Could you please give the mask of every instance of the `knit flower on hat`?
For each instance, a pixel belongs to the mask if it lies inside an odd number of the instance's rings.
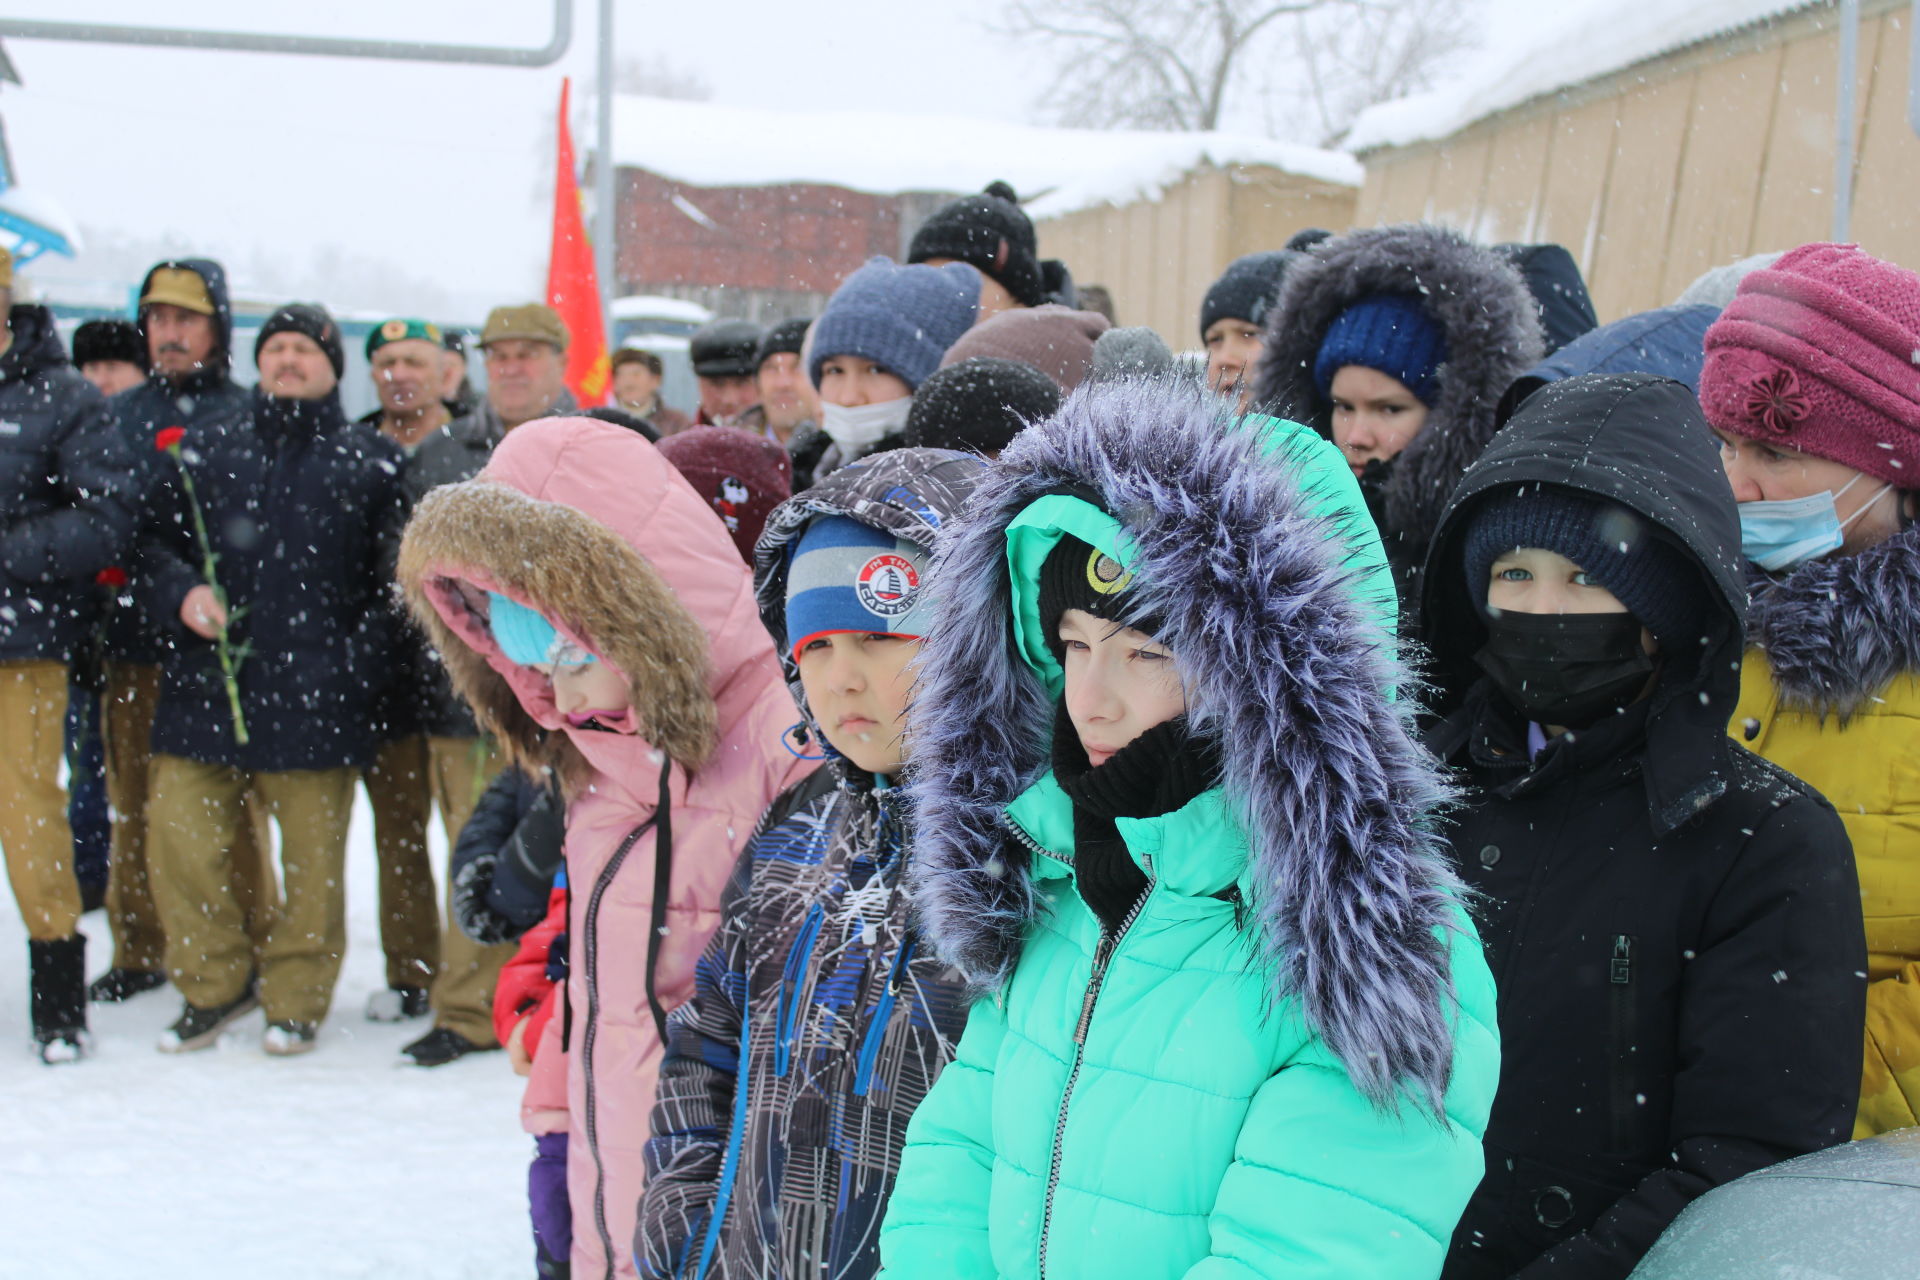
[[[1776,435],[1787,436],[1810,415],[1811,405],[1799,386],[1796,375],[1791,369],[1779,367],[1755,379],[1749,386],[1744,408],[1748,416]]]

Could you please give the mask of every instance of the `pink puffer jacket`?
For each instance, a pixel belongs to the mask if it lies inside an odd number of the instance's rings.
[[[672,1010],[692,992],[695,964],[716,924],[718,900],[742,845],[767,805],[808,767],[780,745],[783,732],[799,719],[754,601],[751,575],[714,511],[644,439],[615,425],[570,417],[515,428],[476,480],[435,490],[419,504],[403,545],[399,578],[484,727],[516,762],[556,765],[568,787],[569,973],[564,1010],[544,1030],[523,1104],[523,1120],[534,1133],[567,1129],[574,1228],[573,1274],[582,1280],[633,1276],[631,1244],[661,1045],[654,1009]],[[486,623],[489,590],[542,611],[564,633],[618,668],[633,687],[638,734],[571,728],[556,711],[545,678],[502,657]],[[670,852],[670,889],[651,969],[655,885]],[[664,781],[669,808],[658,811]]]

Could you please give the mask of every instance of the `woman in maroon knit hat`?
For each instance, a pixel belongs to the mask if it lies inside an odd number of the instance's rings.
[[[1743,549],[1752,565],[1749,644],[1732,732],[1752,749],[1823,791],[1842,817],[1855,849],[1869,951],[1869,996],[1858,1138],[1920,1121],[1920,530],[1915,527],[1920,485],[1920,276],[1845,245],[1813,243],[1746,277],[1733,303],[1707,333],[1700,395],[1741,510]]]

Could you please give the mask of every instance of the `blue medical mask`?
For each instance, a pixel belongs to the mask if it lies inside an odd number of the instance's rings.
[[[1846,528],[1866,512],[1879,497],[1878,493],[1844,522],[1837,517],[1837,500],[1864,477],[1857,475],[1837,492],[1823,491],[1798,499],[1754,501],[1738,504],[1742,536],[1742,550],[1747,559],[1765,571],[1774,572],[1794,568],[1832,552],[1842,545]],[[1893,486],[1884,485],[1882,495]]]

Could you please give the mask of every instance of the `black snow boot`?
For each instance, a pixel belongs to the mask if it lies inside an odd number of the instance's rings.
[[[87,1023],[87,992],[85,976],[85,937],[78,934],[66,938],[47,941],[29,939],[31,1015],[34,1036],[42,1062],[50,1064],[78,1061],[84,1052]]]

